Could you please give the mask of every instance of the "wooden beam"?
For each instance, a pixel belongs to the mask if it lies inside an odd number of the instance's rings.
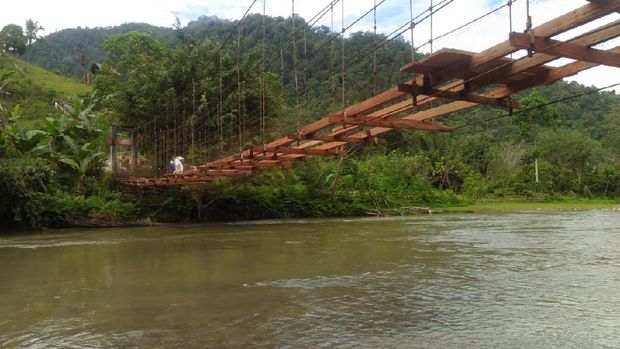
[[[230,161],[226,162],[218,161],[205,164],[211,168],[224,169],[222,168],[237,169],[246,168],[249,166],[252,168],[260,168],[285,167],[290,167],[291,163],[291,160],[279,159],[277,160],[267,159],[263,160],[245,160],[242,162],[238,161]],[[203,165],[198,168],[205,168]]]
[[[205,170],[203,173],[210,176],[232,176],[248,174],[243,172],[236,169],[208,169],[210,170]]]
[[[390,128],[396,128],[415,129],[440,132],[449,132],[453,130],[438,122],[423,122],[398,118],[380,118],[364,116],[359,116],[347,118],[346,120],[341,116],[334,116],[332,118],[334,122],[345,122],[348,124],[356,125],[375,126]]]
[[[454,91],[437,89],[435,88],[425,88],[421,86],[419,88],[427,95],[440,97],[455,100],[467,101],[475,103],[500,107],[511,108],[520,108],[520,103],[516,102],[516,101],[504,98],[492,98],[469,93],[465,89],[458,92]],[[413,89],[413,85],[409,84],[399,84],[398,86],[399,90],[406,93],[410,93]]]
[[[540,51],[548,55],[563,57],[588,62],[616,67],[620,67],[620,55],[610,52],[587,47],[568,42],[564,42],[547,38],[536,36],[534,40],[533,47],[534,51]],[[516,48],[525,49],[530,48],[530,38],[529,34],[512,32],[509,39],[512,46]]]
[[[552,71],[548,74],[544,76],[535,76],[530,79],[517,82],[517,83],[503,87],[497,88],[487,93],[488,95],[495,96],[501,96],[513,94],[534,86],[547,85],[562,79],[563,78],[574,75],[584,70],[597,66],[599,64],[588,62],[576,61],[557,68]],[[616,54],[620,54],[620,45],[608,51]]]
[[[319,136],[314,138],[323,141],[330,142],[335,141],[351,143],[360,143],[360,142],[376,144],[386,144],[387,142],[385,139],[376,137],[368,137],[361,139],[350,137],[328,135]]]
[[[327,156],[331,155],[346,156],[346,150],[344,154],[336,149],[324,150],[326,149],[306,148],[292,148],[272,147],[268,147],[264,150],[267,152],[281,154],[291,154],[310,155]],[[255,147],[255,151],[263,151],[263,147]]]
[[[329,134],[317,136],[313,135],[306,136],[306,139],[317,140],[325,142],[326,141],[330,142],[331,141],[340,141],[350,143],[362,143],[362,142],[378,144],[385,144],[386,140],[381,138],[373,137],[361,139],[343,136],[340,134],[333,134],[329,133]],[[296,134],[292,134],[288,136],[291,139],[297,139]],[[343,130],[347,130],[344,127]],[[347,129],[351,129],[350,127]]]

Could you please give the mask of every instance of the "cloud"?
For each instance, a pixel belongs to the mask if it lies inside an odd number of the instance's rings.
[[[0,16],[0,27],[10,23],[24,25],[27,18],[38,21],[46,30],[40,34],[45,35],[65,28],[111,26],[129,22],[144,22],[159,26],[171,27],[177,15],[184,24],[203,15],[232,19],[239,19],[254,1],[251,13],[262,13],[264,3],[266,15],[289,17],[292,11],[291,0],[210,0],[109,0],[104,2],[69,0],[57,0],[51,1],[33,0],[5,1]],[[445,47],[474,51],[481,51],[508,38],[510,13],[506,7],[472,24],[433,42],[433,50]],[[410,20],[410,4],[413,4],[413,16],[426,15],[431,0],[344,0],[345,27],[372,8],[375,3],[380,4],[377,9],[377,32],[390,33]],[[432,34],[435,38],[506,3],[506,0],[433,0],[436,9],[442,3],[450,3],[433,16]],[[531,0],[531,13],[534,26],[588,3],[584,0]],[[603,86],[620,81],[620,68],[595,68],[571,78],[587,85]],[[328,4],[330,0],[296,0],[295,13],[309,20]],[[430,52],[429,40],[431,31],[430,20],[425,20],[414,28],[414,43],[421,52]],[[327,11],[317,24],[331,27],[334,19],[333,30],[339,32],[342,28],[342,3],[338,2],[331,11]],[[513,31],[523,31],[525,27],[526,0],[515,0],[512,9]],[[348,31],[373,31],[374,15],[372,11]],[[599,25],[620,18],[617,13],[595,23]],[[563,39],[575,36],[578,29],[557,37]],[[616,41],[604,48],[610,48],[619,45]],[[404,32],[403,36],[408,41],[411,33]]]

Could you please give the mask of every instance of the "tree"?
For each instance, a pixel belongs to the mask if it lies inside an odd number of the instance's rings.
[[[29,62],[30,60],[31,46],[33,42],[35,42],[38,38],[37,32],[44,30],[43,26],[38,25],[38,21],[34,22],[31,18],[26,21],[26,32],[25,34],[27,42],[27,57]]]
[[[504,190],[507,191],[510,184],[513,178],[517,173],[522,160],[526,152],[523,140],[522,141],[519,143],[515,144],[511,142],[503,142],[498,147],[494,147],[493,151],[491,154],[491,160],[489,165],[490,175],[500,180],[504,186]]]
[[[8,52],[12,54],[23,54],[26,49],[26,38],[24,35],[22,27],[18,25],[14,24],[9,24],[4,27],[0,32],[0,43],[3,51]]]
[[[169,50],[164,44],[147,33],[129,32],[130,33],[112,36],[105,42],[104,47],[106,58],[104,62],[102,71],[94,81],[95,88],[105,95],[107,104],[121,117],[122,121],[129,125],[136,125],[149,120],[164,113],[171,99],[169,95],[172,84],[169,72],[170,56]]]
[[[594,169],[601,157],[601,144],[587,135],[582,131],[563,129],[556,129],[542,134],[539,144],[542,156],[547,161],[554,167],[563,171],[564,176],[555,173],[554,178],[558,183],[563,183],[564,187],[555,189],[569,189],[579,193],[583,190],[583,176],[589,170]],[[566,185],[576,179],[576,183],[574,185]]]
[[[559,112],[554,106],[548,105],[547,99],[536,90],[519,100],[520,101],[523,109],[513,115],[512,120],[513,124],[518,127],[521,139],[526,141],[531,140],[534,135],[534,131],[536,127],[545,126],[551,126],[559,116]]]
[[[608,114],[605,119],[605,123],[607,133],[604,138],[604,142],[607,147],[611,149],[614,154],[616,154],[618,164],[620,167],[620,106],[613,111]]]

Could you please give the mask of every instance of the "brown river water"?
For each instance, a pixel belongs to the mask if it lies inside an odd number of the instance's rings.
[[[223,224],[183,225],[85,230],[65,230],[43,233],[0,236],[0,348],[234,348],[247,347],[286,348],[620,348],[620,211],[538,211],[506,214],[459,214],[404,217],[263,221]]]

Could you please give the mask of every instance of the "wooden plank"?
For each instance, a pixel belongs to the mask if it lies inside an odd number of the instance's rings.
[[[335,134],[329,133],[328,134],[322,135],[317,136],[311,135],[306,136],[306,139],[317,140],[324,142],[327,141],[341,141],[351,143],[360,143],[365,142],[377,144],[384,144],[387,142],[383,139],[373,137],[362,139],[353,138],[347,137],[339,133]],[[297,139],[297,136],[294,134],[287,136],[291,139]],[[351,129],[351,127],[347,128],[339,128],[339,130],[347,131]],[[253,157],[256,158],[256,156]]]
[[[516,101],[503,98],[491,98],[479,95],[468,93],[464,90],[459,92],[432,88],[428,88],[418,87],[423,90],[426,95],[435,96],[455,100],[467,101],[487,105],[509,108],[520,108],[520,104]],[[411,93],[413,89],[413,85],[409,84],[398,84],[398,89],[406,93]]]
[[[290,154],[313,155],[326,156],[333,155],[346,156],[346,154],[342,155],[340,152],[335,149],[327,150],[323,149],[307,148],[289,148],[267,147],[266,151],[271,153],[286,154]],[[260,150],[262,152],[262,146]]]
[[[352,137],[348,137],[342,136],[344,137],[328,135],[322,135],[324,136],[319,136],[315,138],[326,142],[337,141],[351,143],[360,143],[360,142],[376,144],[386,144],[387,142],[385,139],[376,137],[368,137],[361,139]]]
[[[221,169],[210,169],[203,172],[203,173],[210,176],[233,176],[242,174],[240,170],[234,169],[225,169],[227,170]]]
[[[214,162],[210,163],[215,168],[220,168],[218,169],[226,168],[235,169],[260,168],[283,167],[289,167],[290,163],[290,160],[273,160],[270,159],[266,160],[245,160],[242,162],[238,161],[228,162]]]
[[[448,48],[442,48],[420,61],[414,61],[400,68],[401,72],[417,73],[422,74],[432,74],[437,73],[447,66],[453,65],[468,66],[474,53],[467,51],[459,50]]]
[[[453,130],[438,122],[420,122],[415,120],[411,120],[396,118],[382,118],[363,116],[358,116],[354,117],[346,118],[346,123],[349,123],[353,125],[376,126],[390,128],[396,128],[415,129],[439,132],[449,132]],[[334,116],[333,118],[335,122],[345,122],[344,117]],[[321,150],[327,150],[326,148]]]
[[[568,42],[564,42],[537,36],[534,39],[533,48],[535,52],[542,51],[546,54],[556,56],[574,59],[581,61],[594,63],[616,67],[620,67],[620,55],[610,52],[587,47]],[[513,47],[517,48],[526,49],[530,48],[530,36],[527,34],[514,32],[510,34],[510,42]]]
[[[557,68],[545,76],[537,76],[533,77],[529,80],[524,80],[508,86],[496,88],[488,93],[487,94],[491,96],[503,96],[513,94],[529,88],[533,86],[547,85],[566,77],[574,75],[584,70],[597,66],[599,64],[588,62],[577,61]],[[613,53],[620,54],[620,46],[608,51]]]

